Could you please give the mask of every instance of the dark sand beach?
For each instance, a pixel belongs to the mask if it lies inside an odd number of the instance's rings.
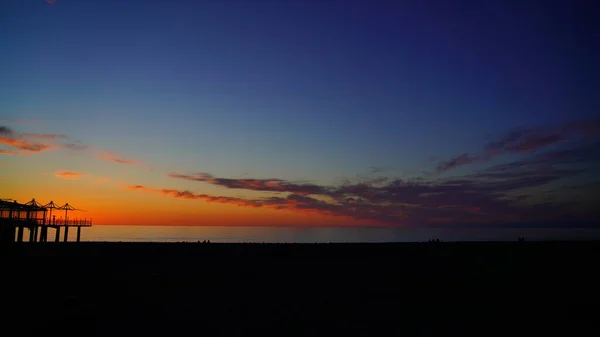
[[[88,336],[160,336],[183,335],[214,336],[288,336],[335,335],[344,336],[461,334],[472,330],[484,335],[501,331],[513,334],[559,332],[580,335],[597,319],[597,304],[599,242],[443,243],[359,244],[240,244],[164,243],[68,243],[24,244],[1,248],[3,327],[9,336],[58,334]]]

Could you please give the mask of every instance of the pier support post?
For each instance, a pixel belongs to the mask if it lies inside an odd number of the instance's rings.
[[[18,227],[17,242],[23,242],[23,237],[24,227],[22,226],[20,226]]]
[[[55,242],[59,242],[60,240],[60,227],[54,227],[56,228],[55,241]]]
[[[33,231],[33,242],[38,242],[38,236],[39,228],[38,226],[34,226]]]
[[[43,227],[41,227],[40,242],[47,242],[47,227],[45,226]]]
[[[29,227],[29,242],[34,242],[35,240],[35,227]]]
[[[77,242],[80,242],[80,238],[81,226],[77,226]]]
[[[67,242],[68,236],[68,231],[69,227],[67,226],[65,226],[64,237],[64,242]]]

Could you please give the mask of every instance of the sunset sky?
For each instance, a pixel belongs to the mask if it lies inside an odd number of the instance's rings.
[[[272,226],[288,225],[309,226],[587,226],[600,221],[600,212],[593,198],[600,187],[600,86],[591,50],[595,48],[579,1],[499,0],[315,1],[203,1],[39,0],[3,0],[0,9],[0,198],[72,205],[85,211],[73,216],[94,217],[94,224]]]

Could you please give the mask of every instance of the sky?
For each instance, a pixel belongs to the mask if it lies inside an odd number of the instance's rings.
[[[4,0],[0,5],[0,40],[4,45],[0,54],[0,198],[72,205],[81,210],[70,216],[94,218],[94,224],[123,225],[253,226],[556,227],[595,226],[600,218],[593,196],[599,187],[600,145],[599,82],[593,55],[599,46],[592,30],[591,3],[580,1],[489,0],[325,1],[234,1]]]

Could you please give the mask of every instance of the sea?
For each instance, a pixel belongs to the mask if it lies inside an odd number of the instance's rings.
[[[473,241],[517,241],[520,236],[529,241],[565,240],[600,240],[600,229],[596,228],[429,228],[358,227],[242,227],[190,226],[133,226],[95,225],[89,228],[81,228],[81,241],[106,242],[195,242],[207,240],[216,243],[369,243],[396,242],[423,242],[433,239],[448,242]],[[69,241],[74,241],[76,237],[76,231],[73,227],[69,232]],[[50,230],[49,235],[49,241],[54,240],[54,231]],[[61,232],[61,242],[64,237]]]

